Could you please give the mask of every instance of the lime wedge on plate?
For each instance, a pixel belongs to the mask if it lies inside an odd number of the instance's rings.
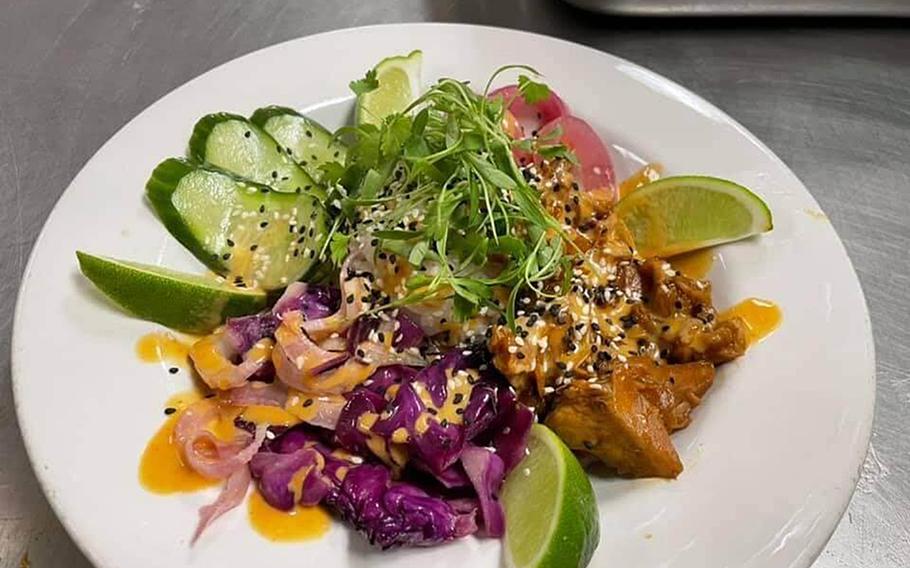
[[[731,181],[707,176],[680,176],[660,179],[632,191],[615,206],[614,212],[631,231],[638,251],[644,256],[669,256],[742,239],[771,230],[773,225],[771,212],[763,200],[748,189]]]
[[[422,51],[416,50],[405,56],[396,56],[383,59],[374,69],[378,83],[378,88],[358,96],[356,110],[356,121],[359,125],[364,123],[378,125],[387,116],[394,113],[403,111],[408,105],[416,99],[420,92],[420,73],[422,61]]]
[[[528,443],[528,454],[509,475],[505,482],[501,496],[506,516],[506,533],[504,539],[504,559],[506,568],[585,568],[599,542],[599,519],[596,500],[590,481],[574,455],[552,431],[543,425],[535,424],[532,428]]]
[[[212,278],[181,273],[160,267],[96,256],[77,250],[77,255],[81,271],[98,288],[125,311],[139,318],[152,321],[180,331],[197,334],[209,332],[229,317],[244,315],[260,311],[266,306],[267,298],[263,291],[242,289],[219,283]]]

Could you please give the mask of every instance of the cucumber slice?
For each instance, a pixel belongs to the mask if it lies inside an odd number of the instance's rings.
[[[278,191],[300,193],[317,192],[321,197],[323,193],[311,176],[304,171],[271,136],[242,116],[226,113],[218,113],[205,116],[196,123],[189,144],[189,156],[197,162],[209,164],[236,175],[273,188]]]
[[[345,164],[346,146],[330,132],[317,122],[290,108],[278,106],[268,106],[256,110],[249,120],[261,128],[276,140],[295,161],[313,178],[319,182],[322,178],[321,165],[333,161]]]
[[[162,267],[92,255],[81,251],[76,252],[82,273],[101,291],[125,311],[141,319],[156,322],[168,327],[189,333],[201,334],[210,332],[228,318],[255,313],[265,308],[267,304],[267,295],[264,291],[233,287],[224,283],[219,283],[210,277],[182,273]]]
[[[280,288],[300,278],[316,263],[317,255],[327,234],[327,216],[323,203],[313,194],[282,193],[264,185],[241,179],[214,168],[197,165],[181,159],[171,158],[161,163],[153,172],[146,186],[148,198],[165,226],[183,245],[208,267],[229,279],[232,283],[269,290]]]

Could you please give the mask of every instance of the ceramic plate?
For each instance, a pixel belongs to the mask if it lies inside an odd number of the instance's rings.
[[[19,420],[33,466],[53,507],[76,542],[98,567],[149,567],[297,566],[311,558],[325,568],[369,566],[497,567],[499,542],[469,539],[438,548],[384,553],[368,548],[360,537],[338,523],[320,540],[289,545],[269,543],[252,531],[242,507],[218,521],[194,548],[188,544],[199,506],[212,500],[214,491],[166,497],[146,493],[137,482],[137,467],[143,447],[162,422],[164,400],[189,386],[184,373],[169,375],[163,367],[139,362],[134,342],[155,326],[119,314],[78,274],[75,249],[200,272],[201,268],[160,225],[143,199],[144,184],[153,167],[166,156],[182,155],[195,120],[217,110],[246,114],[267,103],[297,107],[331,126],[340,126],[350,113],[353,101],[347,85],[383,56],[423,49],[425,81],[448,75],[480,84],[502,64],[527,63],[541,70],[550,86],[610,142],[620,177],[646,161],[660,161],[669,173],[702,173],[733,179],[757,191],[769,204],[775,216],[775,231],[763,237],[722,247],[711,276],[719,308],[751,295],[771,299],[783,306],[783,327],[736,362],[725,366],[691,426],[674,437],[686,469],[677,481],[594,479],[600,509],[602,540],[591,566],[702,568],[708,566],[807,567],[832,533],[852,493],[869,438],[874,396],[874,356],[868,316],[858,281],[838,237],[803,184],[769,149],[723,112],[675,83],[630,62],[576,44],[521,32],[473,26],[408,24],[351,29],[294,40],[247,55],[208,72],[157,101],[112,137],[75,177],[47,221],[24,276],[16,315],[13,350],[14,386]]]

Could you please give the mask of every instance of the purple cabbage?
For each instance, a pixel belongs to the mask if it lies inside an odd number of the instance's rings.
[[[416,376],[418,371],[414,368],[401,365],[391,365],[382,367],[373,373],[368,380],[357,390],[367,390],[383,396],[391,385],[410,381]]]
[[[298,426],[288,430],[264,446],[250,464],[251,471],[265,500],[271,505],[286,510],[294,507],[294,496],[289,486],[294,475],[302,468],[310,468],[303,482],[300,502],[309,505],[324,503],[364,535],[370,542],[383,548],[402,546],[429,546],[462,537],[476,532],[476,502],[462,499],[450,503],[442,497],[434,496],[413,484],[393,481],[390,470],[383,465],[362,463],[363,459],[341,457],[324,444],[305,426]]]
[[[265,500],[274,507],[284,510],[292,510],[296,501],[290,487],[293,476],[302,468],[314,468],[319,464],[320,455],[317,450],[310,448],[303,448],[291,453],[259,452],[252,459],[249,466],[254,478],[259,480],[259,489]],[[307,475],[303,483],[299,502],[305,505],[314,505],[319,503],[326,497],[332,486],[321,474]]]
[[[273,336],[281,320],[269,310],[258,314],[228,319],[226,326],[226,336],[238,353],[243,353],[250,349],[256,342],[265,337]]]
[[[396,364],[378,369],[365,383],[346,395],[347,401],[333,433],[302,424],[289,429],[271,428],[278,436],[266,441],[248,466],[265,500],[276,508],[291,510],[296,502],[309,505],[326,504],[370,541],[381,548],[432,545],[477,532],[480,521],[487,536],[502,536],[505,518],[497,496],[505,475],[523,458],[533,413],[519,401],[504,379],[487,364],[485,349],[453,349],[422,370]],[[328,317],[338,309],[340,299],[338,289],[294,283],[270,311],[227,321],[227,337],[240,354],[260,339],[274,334],[283,313],[299,309],[308,320]],[[468,398],[459,420],[445,421],[428,404],[441,409],[450,398],[449,379],[463,370],[474,370],[469,390],[462,391]],[[425,346],[426,339],[420,327],[401,313],[391,342],[398,350]],[[407,465],[391,468],[373,458],[387,458],[399,431],[407,432],[406,451]],[[366,339],[379,323],[378,318],[360,317],[348,331],[349,348]],[[368,433],[359,429],[365,414],[375,415]],[[292,483],[303,471],[305,476],[296,488]],[[385,444],[385,453],[376,448],[376,443]],[[352,453],[332,451],[337,447]]]
[[[405,314],[400,313],[395,316],[396,328],[392,336],[392,346],[397,349],[402,350],[423,345],[426,337],[421,328]],[[357,318],[347,331],[346,337],[349,351],[353,354],[358,344],[368,340],[370,333],[378,328],[382,320],[376,316],[362,316]]]
[[[287,312],[297,310],[301,311],[307,320],[320,319],[330,316],[338,310],[340,305],[340,292],[336,287],[298,283],[291,284],[272,309],[273,313],[279,316]]]
[[[286,431],[272,440],[267,440],[261,449],[252,459],[249,465],[252,476],[257,480],[260,492],[270,505],[283,510],[289,510],[293,508],[296,499],[290,488],[291,480],[300,469],[309,467],[313,473],[304,480],[298,502],[307,505],[316,505],[324,499],[333,486],[328,475],[340,466],[347,466],[351,464],[331,455],[331,450],[320,442],[318,437],[305,427],[295,427]],[[324,464],[323,471],[316,471],[317,467]]]
[[[342,447],[354,453],[362,455],[370,455],[370,451],[366,443],[367,439],[366,435],[358,429],[358,423],[362,415],[368,412],[378,414],[386,407],[386,400],[382,395],[364,388],[358,388],[348,396],[348,401],[340,414],[335,431],[335,440]]]
[[[425,335],[422,329],[409,317],[403,313],[399,313],[396,318],[398,325],[398,329],[393,337],[393,345],[397,348],[402,349],[406,349],[422,345],[425,339]]]
[[[400,546],[429,546],[465,536],[477,531],[473,512],[460,512],[444,499],[432,496],[414,485],[392,481],[390,473],[386,467],[378,465],[364,465],[350,470],[339,488],[327,497],[326,502],[345,520],[366,536],[370,543],[385,549]]]
[[[498,491],[504,479],[505,471],[504,462],[497,454],[490,450],[474,446],[467,446],[461,454],[461,463],[477,494],[486,534],[491,537],[500,537],[504,534],[505,526],[504,512],[497,499]]]
[[[403,429],[407,432],[408,467],[429,475],[440,489],[449,490],[473,486],[487,535],[500,536],[504,529],[503,512],[497,500],[497,494],[504,477],[524,456],[527,438],[533,419],[533,412],[518,401],[514,391],[494,373],[486,370],[481,357],[470,350],[457,349],[449,352],[429,366],[418,371],[404,367],[391,367],[374,375],[374,382],[356,389],[350,394],[335,433],[335,442],[353,452],[368,456],[367,436],[380,436],[389,445],[396,431]],[[485,369],[472,385],[461,423],[448,423],[427,415],[427,407],[418,391],[423,390],[434,406],[441,407],[448,398],[448,378],[463,369]],[[357,428],[365,412],[379,415],[367,434]],[[388,395],[393,384],[398,386],[392,397]]]
[[[271,310],[243,317],[231,318],[227,321],[227,336],[238,353],[244,353],[254,344],[262,338],[272,336],[280,323],[280,316],[289,311],[300,310],[307,320],[326,318],[337,310],[340,304],[340,292],[335,288],[317,285],[311,285],[295,282],[290,285]]]

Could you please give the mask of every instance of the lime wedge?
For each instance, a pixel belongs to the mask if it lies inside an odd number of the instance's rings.
[[[750,190],[729,180],[704,176],[680,176],[660,179],[635,190],[619,201],[614,211],[630,230],[639,253],[643,256],[669,256],[738,240],[769,231],[773,228],[772,215],[766,203]]]
[[[504,560],[506,568],[585,568],[599,542],[599,519],[596,500],[590,481],[574,455],[552,431],[543,425],[535,424],[532,428],[528,444],[529,453],[510,474],[505,482],[501,496],[506,516],[506,533],[504,539]]]
[[[421,50],[416,50],[405,56],[395,56],[384,59],[374,67],[379,85],[376,89],[358,96],[356,110],[356,121],[359,125],[364,123],[378,125],[387,116],[394,113],[403,111],[420,93],[420,75],[422,60],[422,54]]]
[[[259,290],[247,290],[218,283],[212,278],[181,273],[160,267],[96,256],[80,251],[76,251],[81,271],[99,289],[125,311],[139,318],[155,322],[180,331],[197,334],[209,332],[229,317],[244,315],[262,310],[266,305],[266,294]]]

